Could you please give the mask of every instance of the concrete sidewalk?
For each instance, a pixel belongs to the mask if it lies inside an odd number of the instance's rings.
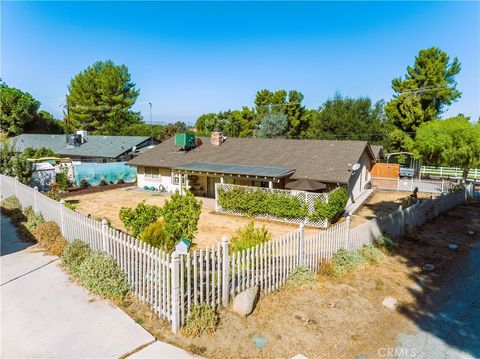
[[[59,266],[59,258],[46,255],[33,246],[28,247],[24,244],[19,244],[16,230],[7,218],[2,217],[1,228],[2,254],[1,259],[1,358],[120,358],[142,347],[134,356],[140,358],[192,358],[190,354],[178,348],[158,341],[120,309],[108,301],[92,295],[85,289],[72,282]]]

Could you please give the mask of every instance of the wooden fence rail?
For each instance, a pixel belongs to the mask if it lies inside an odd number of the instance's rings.
[[[407,225],[414,227],[420,225],[457,205],[473,195],[474,184],[469,184],[467,188],[457,193],[443,194],[436,198],[425,201],[404,209],[400,208],[387,216],[374,219],[350,229],[350,219],[306,237],[302,223],[297,230],[256,246],[237,252],[230,252],[228,240],[225,236],[220,243],[209,248],[196,249],[187,255],[164,252],[109,226],[105,220],[98,221],[66,208],[61,202],[57,202],[7,176],[0,175],[1,197],[17,196],[23,207],[31,206],[47,220],[58,223],[65,238],[69,241],[80,239],[89,245],[93,250],[104,251],[113,257],[125,273],[134,294],[142,301],[148,304],[158,316],[168,321],[175,333],[185,323],[193,305],[202,303],[217,308],[228,305],[229,300],[245,289],[258,285],[262,293],[271,293],[285,284],[292,270],[300,266],[306,266],[317,273],[323,261],[328,261],[339,249],[358,250],[364,245],[372,243],[384,233],[394,237],[404,234]]]

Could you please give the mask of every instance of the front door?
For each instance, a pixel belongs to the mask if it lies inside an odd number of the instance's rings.
[[[216,177],[207,177],[207,197],[211,198],[215,198],[215,183],[220,183],[220,178]]]

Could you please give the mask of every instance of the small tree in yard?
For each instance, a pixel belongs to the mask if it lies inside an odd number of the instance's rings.
[[[437,120],[428,122],[423,124],[418,128],[415,143],[415,148],[419,156],[426,162],[430,164],[444,166],[450,166],[463,168],[463,178],[466,179],[469,169],[480,165],[480,123],[474,124],[467,118],[462,115],[444,120]]]
[[[146,227],[152,223],[156,222],[162,213],[162,208],[154,205],[149,205],[142,202],[137,205],[137,208],[122,207],[119,212],[119,216],[122,222],[125,226],[131,233],[136,238]]]
[[[171,199],[166,202],[162,210],[165,223],[164,228],[166,236],[169,240],[176,242],[183,237],[185,237],[192,242],[197,231],[199,218],[200,217],[202,202],[196,199],[193,194],[187,191],[185,195],[180,195],[177,190],[172,196]]]

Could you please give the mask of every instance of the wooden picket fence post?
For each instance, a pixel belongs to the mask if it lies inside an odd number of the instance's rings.
[[[64,215],[64,209],[65,205],[64,204],[65,202],[62,198],[59,203],[60,212],[61,230],[62,235],[65,236]]]
[[[173,332],[177,333],[180,328],[180,278],[179,274],[180,270],[180,258],[178,253],[175,250],[171,255],[171,310],[172,308],[171,317],[171,324]]]
[[[350,229],[350,222],[351,218],[349,214],[346,218],[345,226],[346,226],[345,234],[345,238],[344,249],[348,251],[349,247],[349,243]]]
[[[36,185],[33,189],[34,206],[34,211],[37,212],[38,212],[37,207],[37,198],[38,188]]]
[[[15,195],[18,199],[18,185],[17,187],[18,180],[18,176],[15,176],[14,187],[15,191]]]
[[[305,247],[304,238],[305,240],[304,231],[304,225],[302,222],[299,226],[299,237],[298,256],[298,260],[299,266],[303,266],[305,263],[305,253],[304,249]]]
[[[108,253],[107,251],[108,229],[108,223],[106,219],[104,217],[101,222],[102,241],[102,250]]]
[[[229,276],[230,269],[229,246],[229,241],[227,237],[223,235],[221,244],[222,248],[223,255],[222,260],[223,261],[222,266],[222,303],[225,308],[228,304],[229,300],[230,285],[230,274]]]

